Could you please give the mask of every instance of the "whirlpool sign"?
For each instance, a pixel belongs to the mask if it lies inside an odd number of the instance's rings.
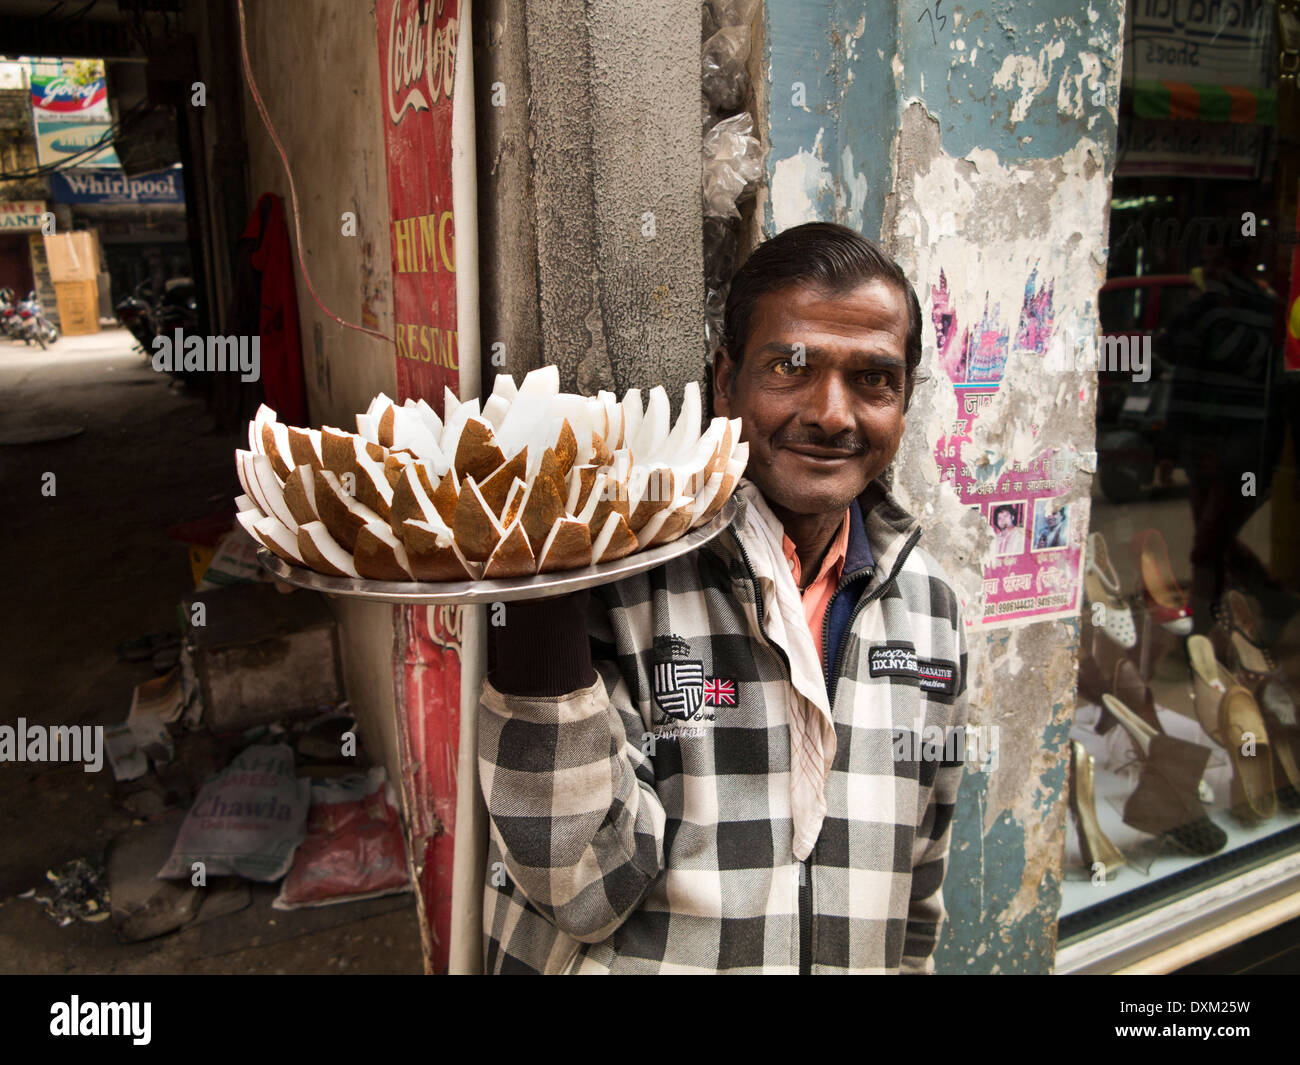
[[[88,205],[180,205],[185,202],[181,169],[170,169],[127,178],[120,170],[83,168],[73,168],[50,176],[52,199],[58,203]]]

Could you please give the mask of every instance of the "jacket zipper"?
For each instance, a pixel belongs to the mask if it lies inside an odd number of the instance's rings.
[[[800,863],[799,906],[799,975],[810,975],[812,960],[812,901],[811,872],[816,852],[815,844],[808,858]],[[880,586],[859,600],[850,616],[846,629],[850,630],[861,611],[892,585],[921,533],[921,528],[916,528],[901,551],[889,576]],[[762,598],[758,591],[757,577],[738,533],[735,539],[755,593],[754,597],[759,631],[765,642],[780,654],[788,671],[791,667],[788,658],[783,651],[767,640],[762,624],[763,614]],[[832,597],[832,601],[846,585],[862,574],[861,569],[847,578],[843,578]],[[838,676],[844,653],[844,645],[842,641],[831,676]],[[829,653],[828,629],[824,629],[824,659]],[[828,699],[832,698],[828,683]]]

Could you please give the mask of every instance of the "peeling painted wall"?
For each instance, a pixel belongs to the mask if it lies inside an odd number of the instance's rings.
[[[923,542],[953,576],[970,616],[982,616],[982,564],[992,560],[992,529],[941,478],[935,450],[957,417],[958,400],[932,324],[936,298],[961,322],[974,325],[1001,314],[1007,338],[1002,384],[975,420],[961,456],[983,478],[1056,448],[1073,472],[1093,449],[1096,374],[1061,356],[1097,332],[1096,294],[1104,278],[1121,56],[1123,3],[1094,0],[1084,9],[1066,0],[1006,0],[967,7],[853,0],[817,0],[797,5],[769,3],[766,16],[770,153],[764,221],[769,234],[813,218],[839,221],[879,240],[894,254],[917,288],[925,320],[923,365],[894,474],[896,491],[925,527]],[[1073,711],[1078,622],[1071,618],[969,631],[971,723],[998,727],[997,765],[990,773],[969,768],[960,795],[946,895],[950,916],[936,961],[939,972],[1048,971],[1054,956],[1064,834],[1067,737]],[[1068,493],[1078,541],[1086,534],[1090,477],[1079,470]],[[1038,298],[1051,307],[1028,331],[1016,331],[1017,313]]]

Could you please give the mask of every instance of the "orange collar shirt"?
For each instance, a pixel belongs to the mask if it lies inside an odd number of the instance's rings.
[[[850,529],[849,511],[846,509],[842,522],[824,557],[817,575],[807,586],[803,586],[801,567],[794,542],[787,536],[783,536],[783,550],[790,567],[795,584],[799,588],[806,620],[824,670],[825,666],[824,631],[827,610],[840,579],[845,561]]]

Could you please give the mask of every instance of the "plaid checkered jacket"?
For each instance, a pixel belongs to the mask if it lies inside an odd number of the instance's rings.
[[[939,566],[917,543],[921,528],[877,482],[858,501],[875,566],[864,573],[844,572],[836,596],[858,592],[835,662],[826,662],[838,748],[824,791],[829,810],[807,863],[792,855],[787,704],[792,687],[784,654],[765,638],[757,586],[734,524],[703,548],[653,570],[592,591],[589,628],[596,683],[555,699],[506,695],[485,681],[478,727],[479,769],[491,825],[484,900],[484,970],[495,973],[868,973],[929,972],[945,912],[941,892],[962,765],[959,744],[932,741],[959,734],[966,724],[966,647],[957,596]]]

